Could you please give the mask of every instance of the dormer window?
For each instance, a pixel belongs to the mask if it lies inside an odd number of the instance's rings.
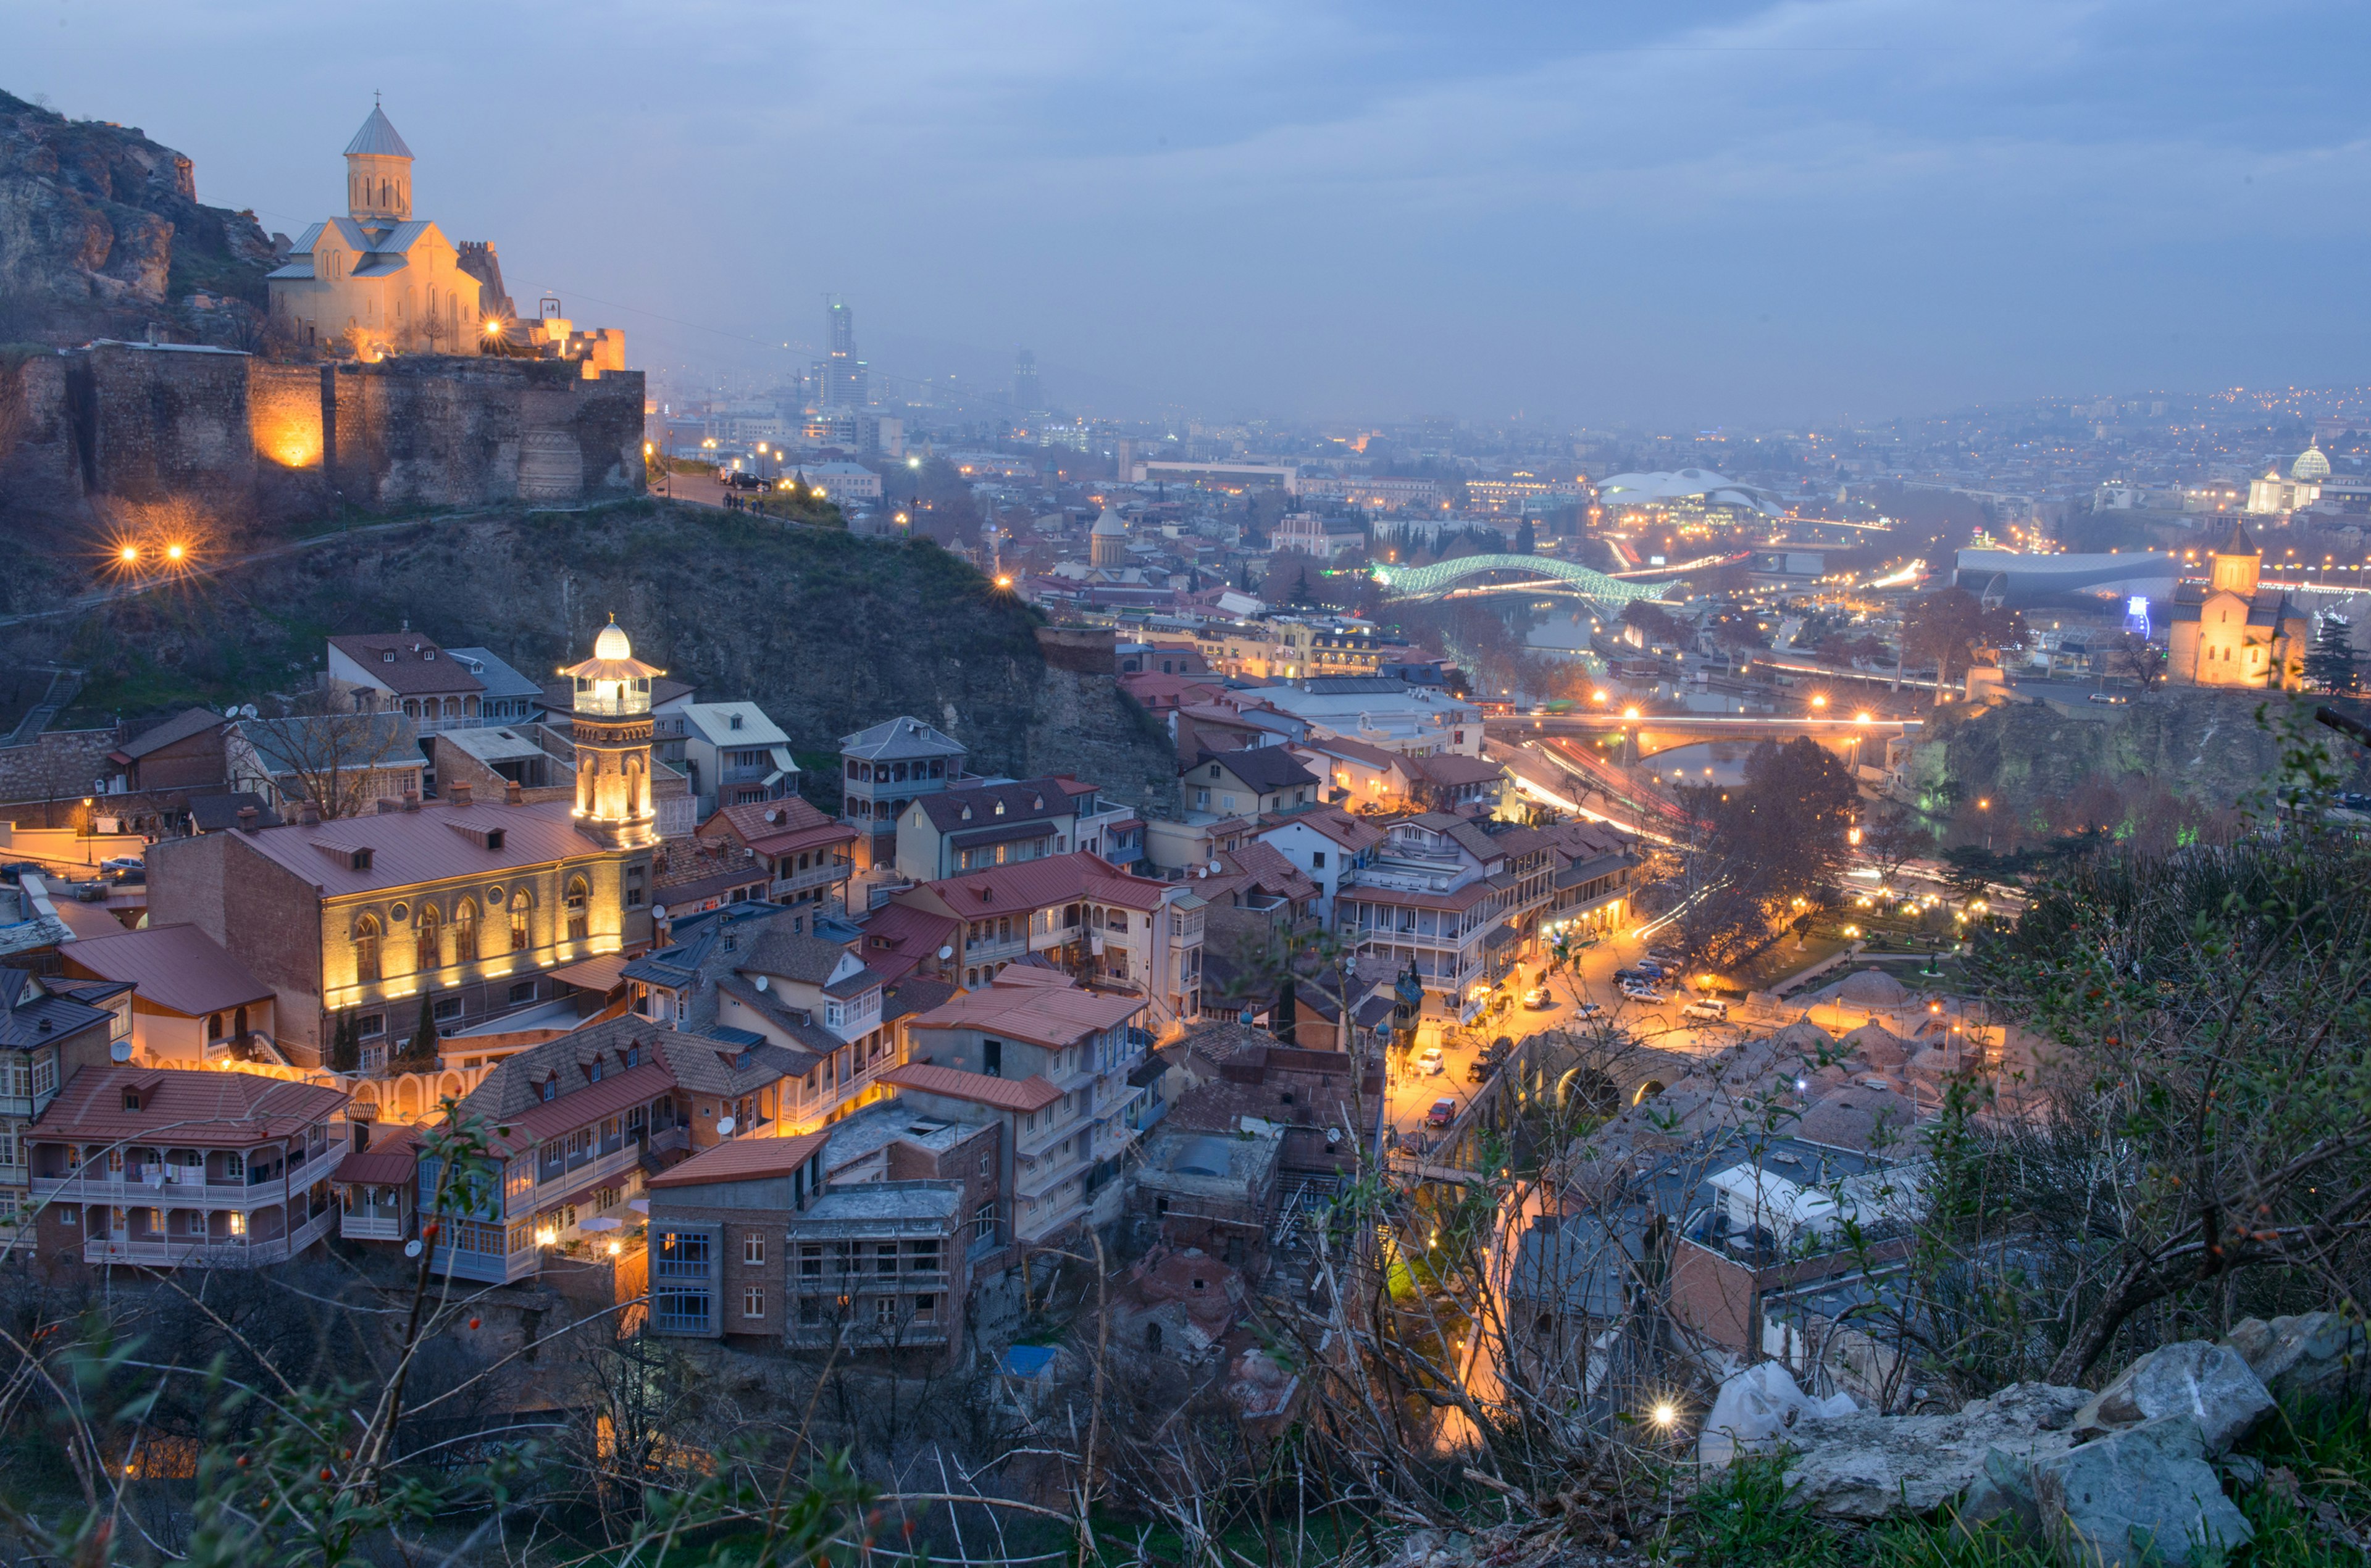
[[[729,728],[737,731],[744,727],[744,715],[735,713],[729,716]]]
[[[600,1081],[603,1076],[603,1063],[597,1056],[587,1065],[587,1077],[589,1082],[596,1083]]]
[[[996,802],[993,815],[1004,815],[1006,811],[1005,803],[1000,800]]]
[[[397,662],[398,655],[393,649],[384,650],[381,656],[383,663],[391,664]]]
[[[139,1112],[142,1107],[141,1094],[137,1089],[126,1088],[121,1094],[121,1109],[126,1112]]]
[[[967,821],[972,820],[974,813],[972,808],[967,804],[962,808],[960,815],[961,820]]]
[[[423,647],[421,651],[421,655],[423,661],[434,661],[437,656],[437,651],[433,648]]]
[[[751,1066],[752,1051],[745,1046],[736,1055],[734,1064],[736,1071],[746,1071]]]
[[[373,865],[373,849],[366,847],[353,849],[349,857],[351,869],[357,871],[365,871],[371,870]]]
[[[629,1044],[623,1055],[624,1066],[630,1068],[639,1065],[640,1051],[638,1043]]]
[[[546,1078],[541,1087],[541,1100],[547,1102],[556,1100],[558,1093],[558,1082],[556,1077]]]

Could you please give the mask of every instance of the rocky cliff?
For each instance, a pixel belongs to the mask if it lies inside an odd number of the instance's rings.
[[[2065,814],[2085,797],[2163,790],[2206,815],[2226,811],[2273,778],[2281,762],[2280,721],[2294,699],[2279,695],[2169,687],[2121,705],[2103,705],[2071,713],[2040,704],[2012,703],[1985,709],[1950,708],[1929,721],[1910,771],[1923,805],[1967,828],[1984,825],[1968,813],[1973,801],[1991,799],[1998,831],[2043,839],[2070,826]],[[2335,759],[2363,774],[2359,748],[2329,735]],[[2361,716],[2362,702],[2341,704]]]
[[[265,274],[275,262],[275,244],[249,213],[199,203],[192,160],[131,127],[73,120],[0,91],[0,342],[79,343],[99,336],[139,337],[151,323],[166,328],[176,339],[249,346],[262,320]]]
[[[1016,775],[1073,772],[1148,810],[1174,811],[1174,771],[1166,740],[1121,698],[1112,676],[1050,667],[1035,641],[1036,614],[933,545],[881,543],[679,503],[642,501],[578,513],[515,513],[386,527],[330,538],[90,611],[8,628],[0,654],[18,670],[53,659],[87,672],[76,709],[59,719],[60,728],[203,702],[219,706],[310,683],[329,634],[411,626],[448,644],[487,646],[534,679],[586,651],[610,613],[632,634],[638,653],[698,686],[704,699],[755,699],[788,731],[799,754],[830,754],[839,735],[901,712],[927,720],[973,746],[973,767]],[[38,566],[0,538],[0,572]],[[79,566],[48,583],[59,594],[84,588]]]

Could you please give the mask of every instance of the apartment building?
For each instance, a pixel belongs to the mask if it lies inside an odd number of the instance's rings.
[[[1008,784],[978,785],[924,796],[912,801],[896,820],[898,875],[915,882],[936,881],[966,871],[1077,851],[1099,855],[1121,864],[1108,852],[1122,841],[1140,854],[1140,840],[1131,840],[1124,830],[1137,822],[1133,808],[1102,800],[1093,786],[1067,776],[1051,776]]]
[[[83,939],[61,948],[58,961],[64,978],[120,985],[127,992],[122,1018],[132,1062],[156,1066],[212,1066],[243,1055],[271,1058],[274,1032],[273,992],[202,931],[189,924],[151,925],[133,930]]]
[[[755,702],[685,703],[678,709],[683,724],[681,765],[690,783],[696,817],[704,822],[721,807],[778,801],[796,793],[799,771],[790,751],[790,738]]]
[[[496,1129],[496,1178],[480,1188],[438,1193],[439,1161],[431,1156],[417,1161],[417,1210],[443,1223],[434,1265],[465,1278],[505,1284],[537,1273],[544,1248],[600,1245],[608,1227],[586,1222],[614,1219],[642,1190],[645,1158],[664,1162],[738,1139],[776,1140],[782,1132],[783,1087],[802,1066],[800,1055],[780,1046],[685,1033],[630,1015],[598,1022],[504,1059],[459,1104],[459,1113]]]
[[[1285,811],[1317,802],[1318,778],[1284,745],[1269,745],[1219,753],[1204,751],[1185,770],[1180,790],[1186,797],[1189,822]]]
[[[421,732],[481,724],[485,685],[467,660],[451,657],[434,640],[406,628],[396,633],[335,636],[327,640],[325,683],[339,700],[337,705],[359,713],[401,713]]]
[[[891,903],[957,923],[943,974],[969,988],[987,984],[1016,961],[1033,956],[1099,989],[1143,997],[1149,1004],[1146,1026],[1158,1031],[1198,1017],[1203,928],[1202,903],[1188,887],[1130,875],[1094,855],[1077,852],[948,878],[899,892]]]
[[[1334,806],[1290,814],[1257,827],[1257,841],[1269,847],[1309,878],[1317,890],[1313,911],[1329,925],[1334,919],[1334,902],[1339,888],[1370,864],[1387,838],[1383,828]]]
[[[26,1136],[30,1126],[57,1098],[63,1086],[81,1070],[107,1067],[117,1041],[128,1039],[131,1022],[129,987],[119,985],[92,987],[67,981],[47,983],[26,969],[0,968],[0,1232],[16,1226],[32,1212]],[[105,993],[80,997],[85,989]]]
[[[1058,1234],[1085,1218],[1100,1224],[1117,1216],[1117,1193],[1108,1190],[1118,1163],[1146,1125],[1151,1103],[1147,1084],[1135,1080],[1151,1043],[1139,1022],[1148,1009],[1143,998],[1093,991],[1038,963],[1011,965],[984,987],[962,993],[911,1022],[913,1060],[886,1076],[905,1098],[919,1094],[997,1113],[1007,1123],[1012,1163],[1009,1192],[1012,1233],[1024,1243]]]
[[[770,873],[764,895],[769,902],[795,909],[809,917],[818,909],[844,908],[848,883],[857,866],[855,854],[864,835],[846,822],[833,819],[793,793],[780,798],[723,805],[701,823],[699,837],[746,849]],[[798,928],[811,930],[811,919],[802,918]]]
[[[237,1071],[209,1072],[110,1065],[79,1068],[23,1136],[40,1261],[70,1274],[83,1267],[257,1266],[287,1262],[317,1244],[338,1222],[329,1178],[345,1147],[343,1090]]]
[[[841,738],[839,743],[842,793],[842,819],[860,833],[855,853],[863,868],[894,860],[896,823],[913,800],[967,783],[964,771],[966,747],[916,718],[899,717]]]

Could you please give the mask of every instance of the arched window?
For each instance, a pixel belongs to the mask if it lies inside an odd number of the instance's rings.
[[[364,915],[358,919],[354,927],[353,939],[356,960],[356,974],[358,982],[377,982],[381,977],[381,926],[376,916]]]
[[[441,967],[441,919],[436,905],[423,902],[418,911],[415,923],[416,969],[422,972],[431,971]]]
[[[209,1014],[206,1022],[206,1036],[209,1042],[219,1041],[224,1037],[224,1021],[221,1013]]]
[[[525,951],[531,944],[530,928],[531,894],[526,888],[519,888],[513,894],[509,903],[509,915],[512,951]]]
[[[474,963],[479,956],[477,906],[472,899],[465,897],[457,902],[453,917],[455,963]]]
[[[625,813],[630,819],[645,814],[645,778],[639,756],[629,755],[624,761],[622,769],[625,781]]]
[[[588,935],[588,913],[589,889],[584,878],[578,876],[570,878],[565,894],[566,940],[584,941]]]

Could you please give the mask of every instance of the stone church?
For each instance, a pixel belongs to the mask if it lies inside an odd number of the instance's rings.
[[[2303,685],[2305,654],[2311,638],[2307,614],[2283,589],[2260,587],[2261,554],[2242,523],[2235,520],[2229,537],[2211,557],[2211,575],[2207,583],[2184,582],[2177,589],[2169,632],[2168,678],[2175,684],[2296,690]]]
[[[450,241],[434,221],[412,217],[411,152],[376,105],[345,149],[349,212],[311,225],[296,242],[287,261],[267,276],[271,316],[301,345],[331,345],[347,333],[355,357],[374,360],[389,353],[475,353],[515,316],[491,244]]]

